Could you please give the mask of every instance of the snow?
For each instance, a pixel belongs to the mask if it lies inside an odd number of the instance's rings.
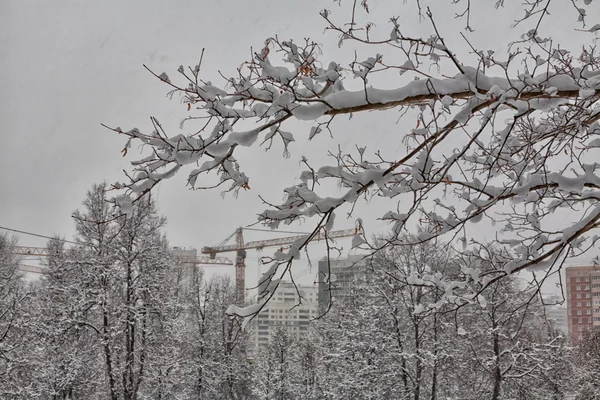
[[[226,309],[226,314],[231,316],[235,315],[243,318],[252,316],[257,314],[259,310],[263,307],[263,303],[259,303],[251,305],[244,307],[240,307],[235,305],[231,305]]]
[[[325,114],[329,109],[327,105],[323,103],[315,103],[317,104],[305,105],[300,105],[295,107],[291,109],[292,115],[299,120],[304,120],[309,121],[316,120]]]
[[[127,195],[123,194],[115,197],[114,200],[115,204],[119,207],[120,211],[128,217],[132,217],[133,213],[133,201],[131,197]]]

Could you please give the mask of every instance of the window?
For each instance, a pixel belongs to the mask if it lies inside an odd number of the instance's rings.
[[[593,318],[591,317],[588,318],[588,323],[592,324],[591,323],[593,322]]]
[[[585,297],[587,298],[591,298],[591,297],[590,293],[586,293]]]
[[[584,289],[585,290],[587,291],[590,290],[590,286],[588,285],[586,285]]]
[[[577,310],[577,314],[578,316],[582,315],[582,311],[581,310]]]
[[[577,293],[576,297],[577,299],[581,299],[581,294],[579,293]]]
[[[578,331],[580,331],[580,332],[584,330],[584,327],[582,326],[578,326]]]
[[[576,305],[578,307],[582,307],[582,302],[577,302]]]
[[[591,305],[591,301],[587,301],[586,303],[586,307],[590,307]]]
[[[578,276],[576,279],[576,282],[580,282],[580,278]]]
[[[585,277],[585,282],[590,282],[590,277],[588,276],[589,277]]]
[[[578,322],[577,320],[578,323],[582,323],[582,318],[581,317],[577,318]]]
[[[590,309],[586,310],[586,315],[591,315],[592,314],[592,310],[588,310]]]
[[[579,285],[576,286],[576,291],[580,291],[581,290],[581,286]]]

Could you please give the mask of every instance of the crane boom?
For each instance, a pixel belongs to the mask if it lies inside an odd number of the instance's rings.
[[[254,241],[245,243],[243,236],[243,228],[237,228],[235,235],[236,240],[235,244],[206,247],[202,248],[201,253],[209,255],[210,258],[216,259],[216,253],[232,252],[236,252],[235,272],[236,292],[236,306],[244,306],[245,300],[245,266],[246,250],[253,249],[262,249],[266,247],[291,245],[299,239],[308,238],[310,234],[291,236],[274,239]],[[355,229],[349,229],[345,230],[327,232],[327,237],[332,239],[353,236],[357,233]],[[326,238],[325,234],[319,232],[311,241],[320,241]]]
[[[234,244],[215,247],[204,247],[201,252],[205,254],[213,255],[217,253],[232,252],[241,250],[258,249],[262,249],[266,247],[292,245],[296,240],[310,236],[307,234],[305,235],[301,235],[265,240],[253,241],[245,243],[241,245],[237,242]],[[329,232],[327,236],[332,239],[353,236],[356,234],[355,229],[349,229],[343,230]],[[325,239],[324,233],[320,233],[311,240],[314,241],[321,241]]]
[[[25,255],[23,256],[31,255],[35,256],[46,257],[49,255],[47,250],[46,248],[38,247],[15,246],[14,246],[14,254],[17,255]]]
[[[182,257],[182,263],[187,264],[193,264],[195,265],[200,264],[223,265],[233,265],[232,261],[226,257],[198,256],[194,258],[190,257]],[[32,256],[47,257],[50,255],[47,248],[39,247],[15,246],[14,249],[15,249],[14,254],[24,256]]]
[[[182,261],[181,262],[185,264],[192,264],[196,265],[200,264],[223,265],[234,265],[233,261],[228,258],[223,256],[219,257],[212,258],[208,256],[185,257],[179,256]]]

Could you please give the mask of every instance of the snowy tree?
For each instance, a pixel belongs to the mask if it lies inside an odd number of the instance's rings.
[[[470,270],[493,271],[493,266],[485,266],[480,258],[465,255],[460,259],[452,255],[444,243],[429,242],[409,247],[388,247],[372,259],[372,271],[364,282],[354,285],[353,292],[343,303],[335,303],[329,313],[310,326],[320,340],[315,341],[319,395],[325,398],[358,398],[437,399],[456,398],[465,399],[498,398],[533,399],[563,398],[569,392],[572,373],[569,350],[565,338],[557,334],[545,320],[535,286],[524,286],[512,277],[497,281],[484,288],[473,281]],[[443,301],[438,286],[431,282],[448,275],[463,284],[453,302]],[[471,292],[481,290],[479,297],[473,298]]]
[[[45,263],[46,273],[41,283],[36,286],[30,317],[29,326],[33,334],[30,350],[30,367],[36,370],[35,380],[39,382],[38,395],[42,397],[50,394],[52,399],[79,399],[96,397],[103,387],[102,357],[97,348],[98,336],[93,324],[95,319],[94,304],[90,297],[85,295],[86,289],[82,284],[81,267],[73,262],[73,255],[65,248],[64,241],[60,238],[54,238],[47,243],[48,257]],[[35,352],[37,346],[40,350]]]
[[[334,305],[330,311],[314,328],[319,338],[319,349],[316,354],[319,365],[318,384],[319,392],[325,399],[348,398],[364,399],[375,398],[399,398],[404,389],[400,381],[395,379],[396,370],[400,375],[401,371],[394,358],[393,346],[386,340],[389,333],[382,309],[375,296],[364,287],[359,286],[353,290],[353,296],[346,302]]]
[[[24,348],[27,344],[27,328],[25,315],[28,308],[27,302],[30,294],[21,278],[21,274],[18,268],[20,260],[14,253],[14,248],[17,244],[17,239],[4,234],[0,234],[0,397],[8,399],[16,399],[27,398],[31,393],[30,372],[27,367],[27,360],[23,358]]]
[[[437,398],[441,384],[438,380],[451,349],[453,335],[448,332],[448,317],[444,315],[454,307],[441,301],[444,294],[435,282],[446,277],[457,279],[457,263],[446,244],[431,241],[407,247],[401,246],[385,247],[373,257],[375,280],[372,284],[379,288],[379,294],[385,314],[390,326],[391,340],[396,351],[404,393],[410,393],[414,399],[423,398]],[[380,239],[376,242],[384,242],[388,239]]]
[[[49,257],[46,276],[37,290],[36,300],[37,308],[31,318],[31,325],[36,334],[34,342],[44,350],[34,366],[40,368],[36,379],[41,382],[40,396],[51,394],[53,399],[108,398],[115,400],[132,400],[146,396],[156,396],[165,399],[173,384],[169,375],[178,373],[172,367],[178,363],[177,353],[170,353],[178,344],[170,338],[175,336],[176,320],[181,313],[176,300],[175,258],[170,254],[166,240],[161,230],[166,220],[157,215],[154,203],[150,198],[144,198],[135,205],[128,216],[115,216],[106,197],[106,187],[102,184],[93,186],[85,198],[83,210],[74,212],[77,234],[75,247],[66,251],[59,238],[48,242]]]
[[[270,343],[259,350],[259,357],[258,361],[255,365],[255,372],[253,386],[254,391],[259,399],[272,400],[289,400],[310,398],[308,393],[304,391],[298,391],[295,387],[299,378],[298,364],[295,359],[298,353],[296,345],[296,341],[287,330],[285,325],[281,325],[273,328],[270,334]]]
[[[596,330],[587,332],[584,336],[584,340],[575,353],[575,359],[577,367],[575,370],[576,381],[575,379],[576,397],[577,400],[596,400],[600,398],[600,333]]]
[[[250,373],[245,346],[245,337],[225,312],[235,299],[235,286],[229,277],[215,276],[207,280],[201,270],[192,275],[192,281],[181,293],[181,303],[184,309],[183,316],[177,321],[177,339],[180,344],[181,358],[179,362],[182,366],[183,386],[180,393],[186,393],[188,398],[219,399],[223,398],[236,399],[245,399],[251,390],[248,386]]]
[[[476,298],[461,302],[455,312],[455,330],[460,339],[454,342],[459,350],[453,361],[464,368],[451,370],[454,382],[470,387],[470,391],[462,394],[461,398],[470,399],[487,398],[491,399],[514,398],[532,399],[563,398],[569,386],[570,370],[567,361],[568,350],[565,338],[556,332],[545,318],[537,284],[516,278],[498,280],[484,287],[470,277],[478,269],[483,273],[494,271],[501,267],[493,263],[505,263],[507,255],[494,248],[488,248],[484,257],[479,254],[466,253],[460,258],[461,269],[469,278],[469,285],[475,285],[474,289],[480,293]]]
[[[598,7],[590,0],[565,2],[532,0],[525,3],[421,0],[394,2],[394,15],[368,1],[343,0],[331,10],[320,12],[326,33],[334,34],[346,58],[334,59],[333,50],[320,45],[321,39],[283,40],[276,36],[268,38],[221,86],[201,77],[201,63],[187,69],[180,66],[178,79],[152,72],[187,104],[190,115],[185,122],[201,124],[176,135],[153,118],[149,130],[111,128],[128,138],[124,154],[133,142],[148,145],[149,152],[135,162],[128,182],[114,184],[125,192],[113,200],[127,213],[133,203],[163,180],[187,171],[188,186],[196,189],[218,187],[235,194],[251,189],[250,179],[237,156],[261,144],[268,149],[280,142],[286,156],[292,155],[291,143],[305,137],[315,142],[314,151],[327,153],[318,146],[319,136],[327,132],[335,137],[343,116],[359,118],[369,111],[400,111],[398,145],[403,151],[365,148],[366,139],[356,144],[356,152],[329,149],[334,161],[329,165],[296,155],[306,167],[298,182],[285,187],[283,203],[270,202],[258,221],[273,228],[298,221],[313,222],[313,232],[284,251],[278,251],[262,288],[265,300],[271,297],[276,285],[268,285],[272,277],[285,275],[294,258],[319,233],[327,233],[334,224],[334,215],[356,212],[356,204],[374,199],[388,199],[379,217],[393,224],[393,236],[386,245],[417,244],[445,234],[472,248],[473,224],[496,226],[496,242],[512,246],[513,259],[493,274],[474,278],[485,284],[525,269],[559,267],[566,257],[581,254],[594,245],[599,222],[597,156],[599,125],[600,58],[592,40],[600,29]],[[486,15],[493,15],[493,23],[503,35],[490,36],[490,43],[482,43],[478,35],[488,30]],[[555,29],[557,19],[575,28],[567,32]],[[421,20],[419,26],[403,24],[405,17]],[[338,183],[340,191],[332,196],[329,181]],[[295,121],[313,123],[304,132]],[[434,228],[416,233],[419,223]],[[240,315],[249,315],[254,309],[233,311]],[[358,245],[367,239],[361,236],[354,241]],[[441,289],[451,297],[452,290]]]

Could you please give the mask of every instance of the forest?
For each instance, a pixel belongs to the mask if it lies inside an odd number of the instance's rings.
[[[242,331],[235,317],[225,313],[235,301],[235,285],[228,276],[205,277],[203,270],[183,265],[171,252],[163,230],[165,222],[150,197],[137,202],[128,218],[122,215],[115,218],[106,196],[106,184],[93,185],[80,209],[73,214],[76,227],[75,247],[58,238],[48,241],[47,273],[41,280],[28,284],[20,278],[19,257],[12,253],[17,240],[7,235],[0,236],[0,392],[2,399],[311,399],[595,399],[600,391],[600,334],[591,331],[581,345],[574,346],[546,315],[544,301],[536,284],[518,278],[502,279],[484,288],[478,298],[469,300],[476,281],[470,275],[499,267],[489,263],[501,249],[489,248],[490,257],[482,258],[473,253],[453,254],[443,244],[431,242],[409,247],[389,247],[368,259],[367,275],[353,283],[352,295],[310,320],[308,333],[297,338],[283,324],[271,326],[269,344],[255,349],[249,339],[253,329]],[[464,282],[453,303],[445,300],[438,286],[425,283],[445,275]]]

